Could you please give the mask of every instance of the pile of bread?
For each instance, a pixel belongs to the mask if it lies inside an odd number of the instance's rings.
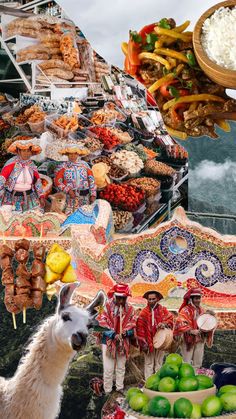
[[[7,37],[15,35],[25,36],[31,38],[36,38],[38,42],[18,51],[16,59],[19,63],[35,60],[42,61],[38,65],[40,70],[37,76],[37,81],[45,85],[55,84],[59,87],[71,87],[71,82],[86,82],[89,78],[89,72],[81,68],[79,53],[76,42],[76,27],[59,20],[51,21],[40,17],[34,18],[16,18],[7,25],[6,30]],[[67,29],[66,33],[63,32]]]
[[[109,66],[105,61],[105,60],[100,57],[94,52],[94,64],[96,81],[101,83],[101,79],[103,75],[108,75],[110,74],[110,70]]]

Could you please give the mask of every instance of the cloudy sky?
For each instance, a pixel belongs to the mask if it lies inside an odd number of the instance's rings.
[[[120,47],[122,41],[127,41],[129,29],[135,30],[139,30],[145,25],[159,20],[164,17],[173,17],[179,25],[186,20],[191,20],[192,27],[203,12],[216,3],[216,0],[119,0],[59,0],[58,2],[63,8],[67,14],[81,29],[96,51],[109,62],[122,67],[123,63],[123,56]]]

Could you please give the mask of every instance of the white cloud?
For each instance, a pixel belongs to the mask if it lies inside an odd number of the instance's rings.
[[[222,163],[218,163],[208,160],[204,160],[196,166],[194,170],[190,170],[189,175],[189,197],[205,202],[206,206],[209,206],[209,211],[211,211],[211,205],[216,206],[222,206],[230,210],[235,213],[236,180],[236,161],[227,160]]]
[[[191,178],[192,176],[196,182],[200,182],[208,180],[217,181],[222,181],[226,179],[228,175],[232,178],[232,182],[236,184],[236,162],[229,160],[224,161],[226,162],[220,163],[216,163],[212,161],[207,160],[203,160],[196,166],[194,170],[190,171]]]
[[[81,29],[95,50],[108,61],[121,67],[123,66],[123,56],[120,46],[122,41],[127,41],[129,29],[138,30],[147,24],[157,21],[164,17],[173,17],[179,24],[188,19],[194,24],[205,10],[215,4],[215,0],[206,0],[202,2],[198,0],[133,0],[59,0],[58,2],[63,8],[67,14]]]

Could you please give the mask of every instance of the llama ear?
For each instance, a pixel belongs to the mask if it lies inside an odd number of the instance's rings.
[[[100,290],[97,294],[94,299],[86,308],[90,315],[93,316],[97,315],[98,314],[95,308],[99,306],[103,306],[105,302],[106,298],[106,296],[103,290]]]
[[[71,301],[72,296],[75,290],[80,284],[79,282],[75,282],[63,286],[60,291],[59,297],[59,301],[57,311],[59,312],[66,308],[70,303]]]

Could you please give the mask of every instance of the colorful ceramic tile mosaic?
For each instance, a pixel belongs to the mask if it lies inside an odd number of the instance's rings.
[[[220,311],[236,311],[236,236],[223,236],[194,222],[189,221],[182,208],[178,208],[171,220],[146,233],[133,236],[125,236],[114,240],[103,248],[102,252],[97,256],[90,250],[83,249],[80,240],[72,240],[72,246],[74,255],[78,268],[83,259],[83,273],[80,277],[81,282],[86,282],[86,265],[90,272],[90,279],[92,271],[95,281],[102,287],[102,275],[106,275],[110,283],[114,281],[129,283],[136,303],[142,305],[144,301],[141,297],[147,289],[156,289],[162,292],[165,298],[163,302],[168,308],[177,310],[188,287],[197,286],[201,288],[203,295],[203,304],[208,307],[212,307]]]

